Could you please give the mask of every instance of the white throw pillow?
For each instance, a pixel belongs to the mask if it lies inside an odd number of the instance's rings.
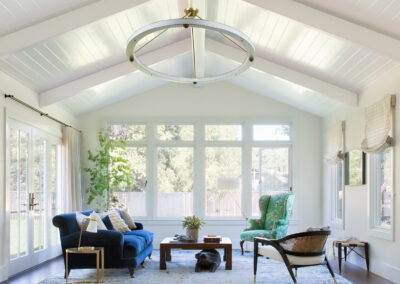
[[[120,232],[129,232],[131,231],[128,226],[121,217],[118,211],[112,211],[108,213],[108,216],[114,229]]]
[[[96,218],[97,226],[97,230],[107,230],[107,229],[104,223],[101,219],[98,213],[94,211],[91,214],[91,218],[92,216],[95,220]]]
[[[90,217],[83,214],[80,212],[76,212],[76,220],[79,227],[79,229],[83,230],[87,230],[86,229],[89,223],[90,219],[87,217]]]
[[[137,229],[137,227],[133,219],[128,212],[127,209],[125,209],[120,211],[123,216],[124,217],[127,224],[130,229],[133,230]]]

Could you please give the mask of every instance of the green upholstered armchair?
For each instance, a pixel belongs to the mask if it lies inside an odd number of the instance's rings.
[[[249,219],[250,227],[246,229],[241,233],[240,238],[241,239],[240,243],[242,254],[243,256],[243,245],[245,241],[254,242],[254,237],[258,237],[272,239],[278,239],[286,236],[289,220],[292,214],[293,204],[295,195],[291,193],[278,193],[274,194],[269,194],[261,196],[259,200],[259,206],[261,213],[261,218],[257,219]]]

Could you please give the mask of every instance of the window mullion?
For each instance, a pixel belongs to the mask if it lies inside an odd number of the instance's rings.
[[[195,138],[194,159],[194,191],[193,202],[194,214],[201,217],[205,217],[205,154],[205,127],[204,123],[196,123],[195,126],[195,133],[194,138]]]
[[[243,217],[250,217],[252,214],[252,184],[251,180],[252,158],[252,124],[244,123],[243,126],[243,138],[244,144],[242,150],[242,201],[241,206],[242,212],[245,216]]]
[[[147,178],[146,199],[146,205],[147,215],[150,219],[154,219],[157,215],[157,159],[156,136],[156,128],[154,123],[149,123],[146,129],[147,132],[146,135],[148,143],[147,156],[147,172],[148,176]]]

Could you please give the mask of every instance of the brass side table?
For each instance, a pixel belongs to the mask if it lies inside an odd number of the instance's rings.
[[[97,276],[96,281],[87,281],[89,280],[74,282],[72,283],[104,283],[104,248],[102,247],[96,247],[93,249],[84,249],[72,248],[66,249],[66,259],[65,263],[66,267],[65,266],[66,274],[65,272],[66,278],[66,283],[68,283],[68,276],[69,266],[68,262],[69,258],[69,254],[95,254],[96,256],[96,264]],[[101,280],[100,277],[100,257],[101,259]]]

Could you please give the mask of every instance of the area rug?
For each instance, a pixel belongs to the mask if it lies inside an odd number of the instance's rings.
[[[233,266],[231,271],[225,270],[225,264],[223,261],[216,272],[212,273],[205,271],[195,274],[194,269],[196,261],[194,256],[197,251],[171,250],[172,261],[167,263],[167,270],[159,271],[159,251],[155,249],[151,260],[146,259],[144,268],[138,268],[135,272],[135,278],[130,278],[128,269],[105,269],[105,283],[111,283],[115,284],[128,283],[153,284],[157,283],[164,284],[203,284],[207,283],[230,284],[238,284],[253,283],[253,253],[246,253],[242,257],[239,250],[233,250]],[[258,264],[257,279],[257,283],[274,284],[293,283],[284,264],[280,262],[264,258],[259,256]],[[317,284],[330,283],[334,282],[326,266],[317,266],[298,269],[298,283]],[[96,279],[96,273],[95,269],[84,269],[80,270],[72,270],[69,279],[70,283],[79,279]],[[40,284],[58,284],[65,283],[64,272],[62,271],[40,282]],[[338,283],[343,284],[353,283],[338,275],[336,276]],[[224,252],[220,251],[222,257]]]

